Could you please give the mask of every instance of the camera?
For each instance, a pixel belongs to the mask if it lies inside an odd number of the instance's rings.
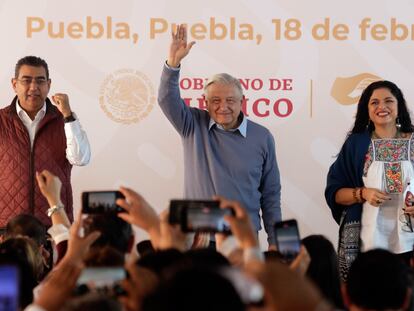
[[[276,245],[278,250],[282,255],[287,262],[291,262],[298,254],[300,250],[301,242],[297,222],[294,218],[289,220],[282,221],[280,222],[276,222],[274,226],[274,230],[276,239]]]
[[[82,193],[82,213],[87,214],[117,213],[125,211],[124,209],[116,204],[116,200],[119,198],[124,198],[123,194],[120,191],[91,191]]]
[[[230,233],[230,228],[228,224],[224,219],[224,215],[234,215],[234,211],[229,208],[223,209],[219,207],[219,201],[209,200],[170,200],[169,221],[170,224],[180,224],[182,232],[209,232],[214,233],[218,232],[223,233]]]

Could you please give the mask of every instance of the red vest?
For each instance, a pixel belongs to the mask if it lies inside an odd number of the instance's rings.
[[[23,123],[18,116],[16,110],[17,95],[9,106],[0,110],[0,228],[5,226],[11,218],[22,213],[34,215],[46,225],[51,225],[51,221],[46,212],[49,207],[47,201],[41,193],[36,181],[35,172],[40,172],[45,169],[59,177],[62,182],[61,198],[69,218],[73,220],[72,205],[72,190],[70,182],[72,165],[68,161],[66,157],[66,139],[64,128],[63,116],[51,103],[49,99],[46,100],[46,114],[39,124],[34,140],[33,149],[31,149],[29,134]]]

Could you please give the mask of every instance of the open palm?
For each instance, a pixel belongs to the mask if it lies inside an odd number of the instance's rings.
[[[190,51],[192,47],[195,43],[194,41],[187,43],[187,29],[185,25],[178,25],[176,29],[172,31],[172,40],[170,46],[169,58],[167,62],[169,66],[174,67],[178,67],[181,61]]]

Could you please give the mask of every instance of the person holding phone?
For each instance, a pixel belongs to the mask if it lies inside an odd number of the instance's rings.
[[[346,280],[349,267],[360,251],[366,251],[376,248],[382,248],[401,255],[408,263],[414,241],[414,232],[411,222],[411,218],[414,213],[414,207],[408,207],[405,203],[404,193],[408,186],[414,179],[414,138],[413,134],[414,130],[403,94],[396,84],[389,81],[376,81],[369,85],[363,92],[359,100],[355,122],[336,160],[329,169],[325,194],[326,199],[335,220],[340,225],[339,234],[339,248],[338,253],[341,277]]]
[[[275,245],[273,229],[274,222],[281,220],[280,196],[281,188],[279,171],[276,159],[274,138],[268,129],[247,119],[242,110],[242,105],[244,98],[243,91],[239,80],[226,73],[215,75],[205,83],[204,94],[207,111],[188,107],[180,96],[179,81],[180,65],[182,60],[187,56],[195,42],[187,42],[187,30],[185,25],[178,25],[172,34],[172,41],[170,45],[168,59],[164,66],[159,89],[158,102],[163,112],[181,136],[184,150],[185,172],[185,196],[189,199],[209,199],[214,195],[221,195],[231,200],[239,200],[248,211],[257,232],[261,229],[260,209],[268,239],[269,245]]]

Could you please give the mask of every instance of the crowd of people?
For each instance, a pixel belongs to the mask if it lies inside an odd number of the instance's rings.
[[[274,225],[281,220],[280,195],[281,191],[274,139],[267,129],[247,119],[241,109],[244,97],[240,81],[227,74],[217,74],[207,81],[204,91],[207,111],[188,107],[181,98],[178,84],[182,61],[189,53],[195,42],[187,42],[187,28],[179,24],[173,32],[168,58],[163,68],[158,99],[161,109],[182,138],[185,161],[185,197],[189,199],[215,199],[221,209],[232,209],[224,217],[230,233],[199,232],[187,234],[180,225],[172,222],[168,209],[158,214],[142,195],[129,188],[120,188],[123,197],[116,199],[117,212],[102,209],[95,213],[80,212],[73,218],[70,176],[72,165],[86,165],[90,159],[89,142],[69,104],[69,97],[59,92],[48,99],[51,82],[46,61],[30,55],[18,61],[12,83],[16,95],[10,106],[0,110],[0,168],[4,177],[0,182],[0,310],[54,311],[59,310],[227,310],[414,310],[413,289],[413,255],[414,233],[412,222],[414,200],[414,127],[402,92],[394,83],[380,80],[369,85],[361,95],[354,124],[328,173],[325,197],[334,219],[339,225],[339,252],[325,236],[313,235],[304,238],[297,256],[289,262],[277,249]],[[262,220],[268,237],[268,246],[264,252],[257,239]],[[149,239],[136,243],[134,227],[145,231]]]
[[[331,242],[321,235],[312,235],[302,239],[302,247],[297,257],[289,264],[284,261],[283,255],[272,249],[262,253],[254,226],[246,210],[237,202],[217,196],[221,208],[232,208],[235,214],[224,216],[230,227],[231,235],[216,234],[216,249],[209,247],[209,239],[199,239],[196,235],[190,243],[179,225],[171,224],[168,219],[168,209],[159,215],[139,193],[127,188],[119,188],[125,198],[117,200],[117,204],[125,210],[121,213],[79,214],[73,223],[69,222],[65,209],[59,209],[51,215],[52,225],[48,228],[34,216],[26,214],[16,216],[8,222],[0,247],[0,266],[16,266],[19,271],[19,310],[209,310],[410,310],[412,297],[412,273],[410,267],[397,255],[381,248],[360,253],[350,267],[346,283],[340,279],[336,252]],[[58,178],[46,170],[36,175],[39,188],[49,204],[61,203],[60,197],[62,184]],[[150,239],[135,244],[133,230],[134,226],[144,230]],[[4,298],[0,292],[0,305],[6,310]]]

